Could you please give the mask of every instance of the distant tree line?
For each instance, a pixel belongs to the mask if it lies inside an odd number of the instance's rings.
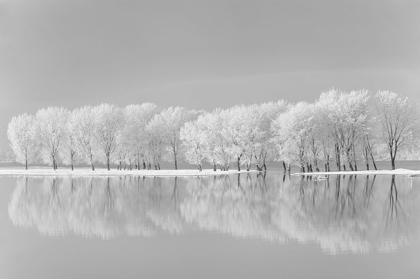
[[[224,109],[217,108],[211,112],[191,110],[182,107],[158,108],[155,104],[147,103],[120,108],[111,104],[102,104],[98,106],[86,106],[70,111],[60,107],[41,108],[35,115],[23,114],[12,118],[8,126],[8,138],[17,162],[24,163],[27,169],[29,163],[40,162],[51,165],[55,170],[59,162],[73,167],[80,163],[88,163],[94,171],[96,163],[105,163],[109,171],[111,164],[117,164],[117,169],[160,169],[162,160],[173,162],[176,170],[180,159],[195,165],[201,171],[203,162],[209,162],[215,169],[228,170],[232,163],[236,164],[239,171],[243,165],[249,171],[254,164],[259,171],[266,170],[266,162],[272,160],[283,161],[284,170],[289,170],[292,165],[300,166],[302,172],[323,170],[329,171],[333,162],[338,170],[358,170],[357,162],[363,161],[368,170],[371,164],[376,170],[375,158],[379,148],[386,147],[393,170],[398,153],[406,147],[417,146],[419,127],[418,107],[413,101],[388,91],[379,91],[374,97],[366,90],[343,92],[334,89],[323,93],[314,103],[300,102],[294,105],[283,100],[246,106],[242,105]]]

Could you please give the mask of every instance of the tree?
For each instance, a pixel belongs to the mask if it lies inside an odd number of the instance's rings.
[[[129,145],[135,155],[137,168],[140,170],[140,165],[142,164],[144,169],[146,169],[146,156],[148,144],[148,136],[146,132],[146,127],[147,125],[159,110],[159,109],[155,104],[151,103],[144,103],[140,105],[130,105],[125,108],[124,111],[125,126],[122,132],[122,141]],[[141,158],[143,162],[140,162]]]
[[[94,119],[95,121],[94,128],[94,133],[95,143],[100,151],[101,156],[99,156],[102,162],[106,163],[108,171],[110,170],[110,158],[114,153],[121,139],[121,133],[124,127],[123,114],[121,110],[114,105],[106,104],[102,104],[98,106],[93,108]]]
[[[83,158],[86,163],[90,164],[93,171],[95,170],[94,165],[95,158],[94,158],[97,153],[97,148],[95,145],[95,128],[96,130],[95,121],[95,116],[93,110],[91,106],[85,106],[72,112],[74,115],[75,128],[74,126],[75,137],[77,144],[77,152],[81,158]]]
[[[287,111],[279,115],[272,123],[272,130],[274,135],[273,140],[278,149],[279,157],[289,163],[296,163],[300,165],[302,172],[305,172],[305,164],[310,169],[308,157],[310,132],[312,128],[313,114],[313,105],[303,102],[297,104],[289,107]]]
[[[163,139],[165,143],[168,147],[169,154],[171,154],[170,161],[174,161],[175,170],[178,169],[178,156],[180,152],[181,142],[180,137],[180,133],[181,129],[186,122],[192,120],[197,116],[198,112],[196,111],[190,111],[183,107],[170,107],[162,111],[156,117],[160,119],[156,121],[161,122],[164,127]]]
[[[202,122],[197,120],[198,121],[193,121],[185,123],[184,127],[180,130],[180,138],[185,146],[186,147],[185,158],[187,162],[192,164],[196,164],[199,170],[202,171],[202,161],[204,160],[206,151],[205,148],[205,140],[206,134],[204,128],[199,126]]]
[[[263,103],[258,106],[259,118],[259,122],[256,128],[260,131],[258,141],[259,144],[256,147],[254,154],[257,166],[257,170],[261,171],[262,169],[266,170],[266,160],[272,159],[273,161],[275,158],[275,151],[276,145],[270,140],[274,137],[273,132],[271,129],[271,124],[282,112],[286,111],[288,105],[286,101],[282,100],[277,102],[273,102]]]
[[[7,131],[7,135],[10,142],[10,147],[11,147],[16,158],[16,161],[20,163],[25,164],[25,169],[28,170],[28,162],[30,158],[33,153],[34,141],[33,126],[34,128],[35,118],[31,115],[25,113],[16,117],[13,117],[11,121],[9,122]]]
[[[49,107],[46,109],[41,109],[36,113],[35,118],[36,119],[35,126],[36,126],[35,133],[35,138],[37,145],[39,149],[39,155],[41,159],[44,163],[51,164],[54,170],[57,169],[57,164],[59,151],[60,151],[65,132],[67,113],[65,109],[61,107]]]
[[[62,152],[60,152],[60,156],[64,164],[71,166],[72,171],[74,170],[74,166],[77,161],[77,147],[76,132],[77,125],[74,111],[72,112],[68,112],[66,118],[67,120],[65,124],[65,131],[62,146]]]
[[[154,165],[155,169],[160,169],[160,163],[163,155],[165,144],[166,126],[164,121],[162,117],[157,114],[153,118],[146,126],[146,132],[148,139],[147,138],[148,146],[148,151],[151,160]]]
[[[403,98],[394,92],[386,91],[379,91],[375,97],[377,106],[376,107],[378,116],[380,120],[382,128],[382,136],[383,140],[387,145],[391,161],[391,165],[393,170],[395,169],[395,161],[399,150],[403,148],[405,144],[412,140],[414,135],[418,132],[418,117],[417,108],[414,102],[408,98]]]

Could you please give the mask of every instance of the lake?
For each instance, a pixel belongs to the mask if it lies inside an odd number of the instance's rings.
[[[279,170],[265,173],[207,177],[165,177],[31,178],[0,177],[0,278],[245,278],[420,278],[420,178],[381,176],[332,176],[327,180],[315,181],[305,177],[285,176]]]

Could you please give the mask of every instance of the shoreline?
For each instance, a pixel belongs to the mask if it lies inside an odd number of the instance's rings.
[[[349,171],[338,171],[326,172],[322,172],[294,173],[291,175],[298,176],[318,176],[339,175],[402,175],[412,177],[420,176],[420,170],[398,169],[394,170],[377,170]]]
[[[188,176],[203,176],[226,175],[249,173],[254,173],[259,171],[253,170],[248,171],[244,170],[239,171],[235,170],[224,171],[209,169],[203,169],[201,172],[193,169],[173,170],[115,170],[97,169],[94,171],[87,169],[75,169],[73,172],[69,169],[60,169],[56,170],[44,169],[30,169],[26,170],[6,169],[0,169],[0,176],[35,176],[78,177],[91,177],[97,176],[104,177],[127,176],[141,176],[160,177],[165,176],[165,177]]]

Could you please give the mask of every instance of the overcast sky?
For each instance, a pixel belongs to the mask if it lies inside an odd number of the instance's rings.
[[[345,1],[331,0],[285,1],[153,0],[124,1],[92,0],[0,0],[0,127],[4,130],[12,115],[28,112],[33,113],[42,106],[57,105],[71,108],[85,104],[96,104],[110,102],[123,106],[131,103],[154,102],[159,106],[182,105],[190,108],[205,109],[230,106],[239,103],[254,103],[285,98],[293,102],[303,100],[313,101],[322,91],[335,87],[345,90],[365,88],[374,92],[380,89],[392,90],[420,101],[420,1],[388,0],[361,0]]]

